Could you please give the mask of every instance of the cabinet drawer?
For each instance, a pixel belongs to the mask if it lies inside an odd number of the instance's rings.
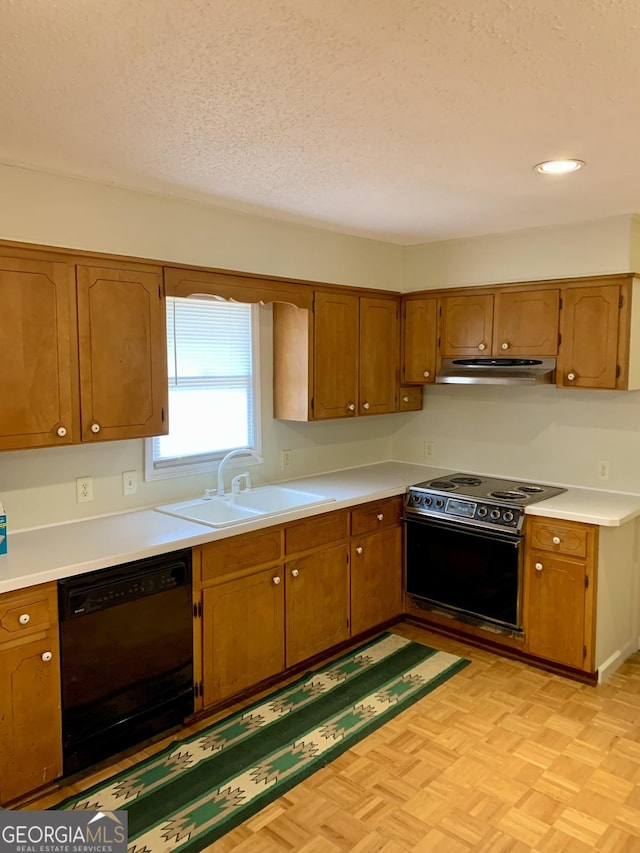
[[[592,526],[569,522],[550,522],[530,519],[527,529],[527,547],[583,559],[588,556],[591,542],[594,535],[594,530]]]
[[[287,526],[285,530],[285,552],[289,554],[310,550],[326,544],[347,538],[349,534],[349,511],[338,511],[318,515]]]
[[[351,530],[353,536],[364,534],[399,523],[402,514],[403,498],[398,496],[380,501],[373,502],[353,510],[351,514],[352,524]]]
[[[202,560],[201,573],[203,582],[214,580],[221,577],[244,569],[257,567],[277,562],[282,558],[282,528],[278,526],[270,529],[241,535],[216,542],[209,543],[201,547]]]
[[[56,621],[56,584],[50,584],[28,589],[11,592],[0,595],[0,646],[6,643],[11,643],[22,638],[47,632]]]

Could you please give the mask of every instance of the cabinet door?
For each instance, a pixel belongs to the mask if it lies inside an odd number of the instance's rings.
[[[354,636],[399,615],[403,612],[403,588],[402,533],[400,526],[394,526],[363,537],[354,538],[352,546],[351,585],[351,628]]]
[[[359,414],[365,415],[395,412],[398,408],[399,374],[399,305],[397,300],[371,297],[361,297],[360,302],[359,369]]]
[[[75,426],[73,421],[74,401],[77,397],[76,374],[76,326],[74,268],[70,265],[0,257],[0,338],[2,342],[2,370],[0,374],[0,449],[15,449],[72,443]]]
[[[493,295],[488,294],[468,295],[470,296],[446,297],[440,300],[440,321],[439,334],[441,355],[446,357],[471,356],[483,357],[491,354],[492,339]]]
[[[4,803],[44,785],[62,774],[62,747],[59,655],[56,642],[46,639],[0,650],[0,802]]]
[[[531,551],[527,557],[525,611],[526,640],[528,652],[543,658],[580,669],[590,669],[586,663],[588,659],[586,613],[585,563],[542,552]]]
[[[285,564],[286,590],[286,664],[291,666],[325,650],[349,638],[350,582],[348,545],[338,545]]]
[[[434,382],[436,365],[437,321],[437,298],[422,298],[420,299],[406,299],[403,304],[402,345],[402,381],[407,384],[411,383],[422,384]]]
[[[281,566],[203,590],[203,686],[205,706],[237,693],[281,672],[284,668],[284,584]]]
[[[495,297],[493,353],[497,356],[527,356],[550,357],[557,355],[559,326],[559,290],[527,290],[518,292],[496,293]]]
[[[321,419],[354,416],[357,412],[359,321],[359,301],[356,296],[318,291],[314,296],[314,419]]]
[[[615,284],[589,287],[568,288],[562,293],[563,307],[561,314],[561,341],[556,384],[561,387],[573,387],[615,389],[617,377],[620,300],[620,287]]]
[[[168,433],[167,405],[168,389],[166,354],[165,303],[159,273],[134,270],[78,267],[77,272],[82,441],[133,438]]]

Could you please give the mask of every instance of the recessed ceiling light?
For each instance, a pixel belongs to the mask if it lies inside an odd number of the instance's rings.
[[[563,159],[561,160],[553,160],[541,162],[534,167],[535,171],[545,174],[563,174],[576,171],[585,165],[584,161],[576,159]]]

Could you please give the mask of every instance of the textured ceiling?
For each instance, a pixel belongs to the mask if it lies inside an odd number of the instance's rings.
[[[0,0],[0,161],[188,198],[225,207],[404,244],[581,221],[640,211],[640,4],[634,0],[191,0]],[[551,177],[534,173],[531,166],[544,159],[569,156],[587,160],[587,168],[571,176]]]

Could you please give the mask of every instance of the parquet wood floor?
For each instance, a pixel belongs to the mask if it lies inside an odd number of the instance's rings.
[[[603,851],[607,853],[640,853],[640,653],[633,655],[605,685],[592,688],[462,644],[404,623],[392,629],[403,635],[473,660],[471,665],[330,764],[207,849],[213,853],[342,853],[466,853],[473,850],[500,853]],[[76,790],[77,785],[28,804],[27,808],[44,808]],[[86,780],[91,783],[144,756],[140,753]]]

